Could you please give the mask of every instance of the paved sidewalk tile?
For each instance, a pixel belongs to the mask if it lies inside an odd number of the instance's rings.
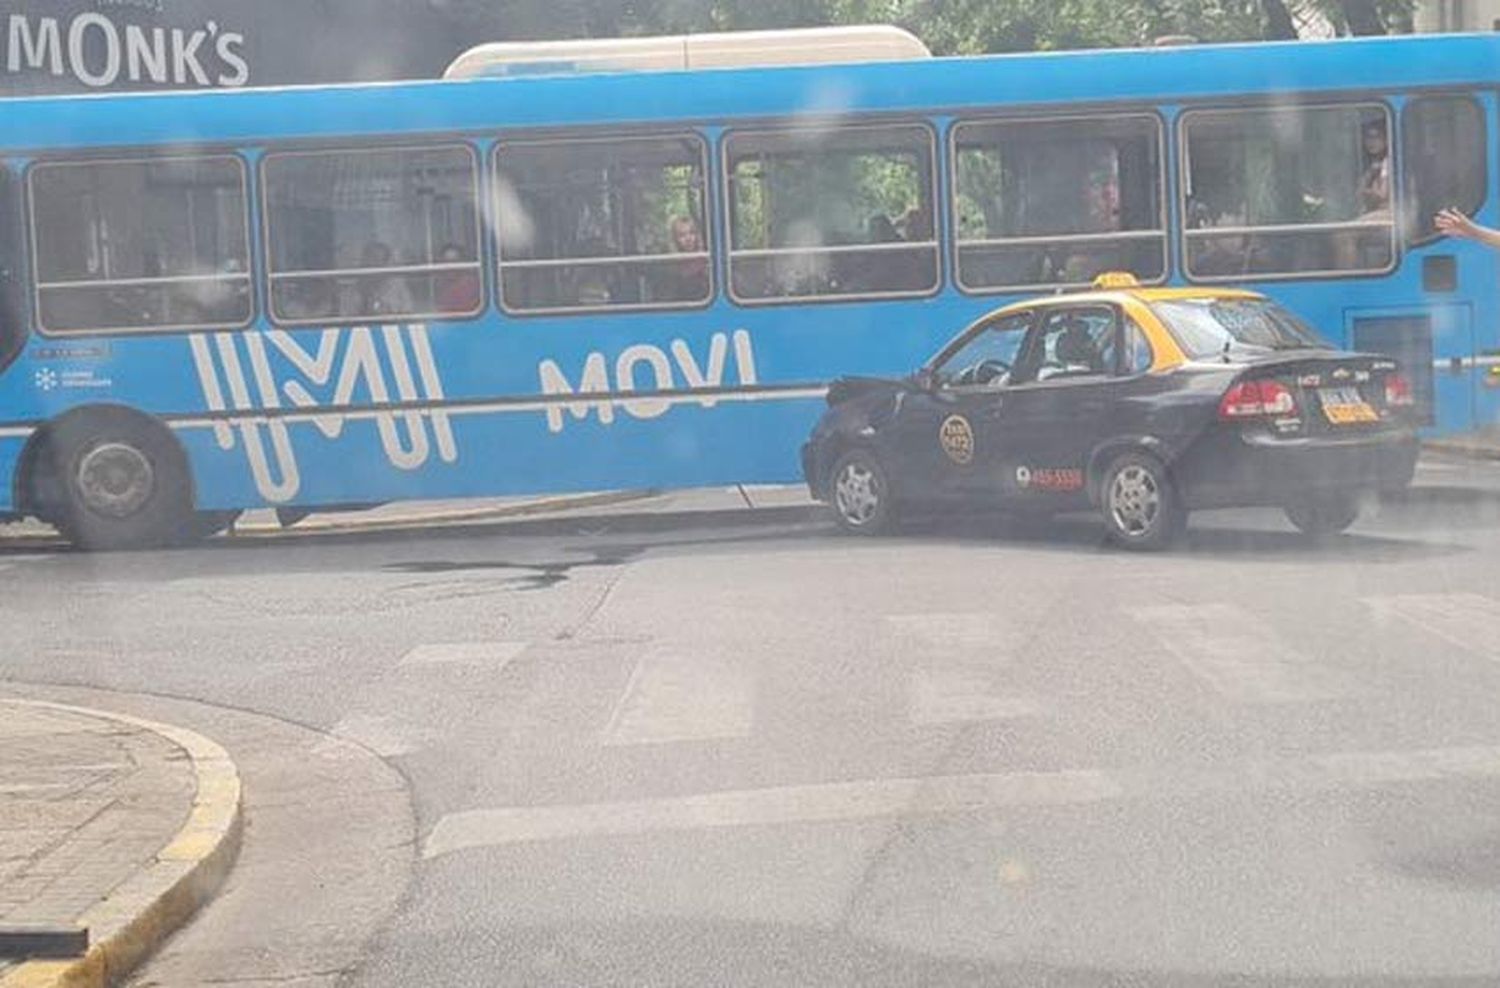
[[[0,923],[71,924],[128,879],[152,863],[186,821],[197,786],[193,763],[182,749],[152,731],[76,712],[0,705]]]

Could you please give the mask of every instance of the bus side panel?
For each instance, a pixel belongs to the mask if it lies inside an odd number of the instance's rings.
[[[0,516],[16,510],[15,498],[16,474],[20,459],[27,441],[27,437],[17,436],[0,436]]]
[[[1473,273],[1468,284],[1480,286],[1483,294],[1472,314],[1475,343],[1474,361],[1470,373],[1473,382],[1474,426],[1481,429],[1492,429],[1500,425],[1500,262],[1494,250],[1486,246],[1467,242],[1451,244],[1452,250],[1477,252],[1478,256],[1469,266]],[[1494,90],[1480,95],[1488,126],[1486,154],[1488,165],[1485,206],[1477,218],[1483,225],[1493,228],[1500,226],[1500,98]]]
[[[217,509],[262,504],[345,504],[417,497],[450,497],[645,486],[695,486],[743,482],[794,482],[800,479],[799,449],[822,410],[826,382],[841,374],[902,374],[912,370],[993,300],[934,299],[903,302],[732,308],[724,304],[699,312],[610,314],[425,324],[203,335],[178,346],[169,362],[194,379],[175,426],[193,461],[200,506]]]
[[[318,505],[371,503],[419,498],[484,496],[627,488],[684,487],[739,483],[790,483],[800,480],[798,450],[823,407],[820,396],[721,401],[708,409],[695,399],[663,408],[659,399],[637,398],[633,413],[623,403],[591,402],[541,409],[534,405],[502,410],[402,413],[346,418],[334,439],[324,431],[338,416],[323,425],[310,421],[246,420],[220,430],[203,424],[177,430],[192,462],[201,508],[243,506],[249,489],[264,503]]]

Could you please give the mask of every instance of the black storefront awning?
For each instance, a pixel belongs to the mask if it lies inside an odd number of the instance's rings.
[[[133,90],[280,85],[435,77],[469,43],[438,2],[409,0],[0,0],[0,96]]]

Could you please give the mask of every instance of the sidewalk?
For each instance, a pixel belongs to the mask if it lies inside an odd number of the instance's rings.
[[[42,960],[0,956],[0,988],[63,985],[102,986],[132,969],[217,889],[233,859],[239,836],[239,778],[232,762],[216,743],[181,729],[94,710],[0,699],[0,947],[4,947],[6,928],[87,928],[88,953],[70,959]]]
[[[1500,428],[1493,428],[1434,439],[1423,440],[1424,451],[1446,455],[1489,460],[1500,460]]]

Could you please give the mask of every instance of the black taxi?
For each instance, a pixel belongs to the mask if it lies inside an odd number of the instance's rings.
[[[1333,350],[1297,317],[1263,295],[1241,290],[1140,288],[1129,275],[1104,275],[1088,293],[1059,295],[1006,306],[971,324],[912,376],[899,380],[848,377],[832,383],[826,412],[802,450],[804,475],[814,497],[828,503],[840,528],[857,533],[888,532],[905,510],[966,505],[1042,513],[1097,509],[1112,541],[1126,548],[1153,549],[1169,545],[1196,508],[1279,506],[1298,529],[1318,536],[1342,531],[1357,519],[1361,496],[1410,484],[1418,452],[1413,389],[1395,361],[1385,356]]]

